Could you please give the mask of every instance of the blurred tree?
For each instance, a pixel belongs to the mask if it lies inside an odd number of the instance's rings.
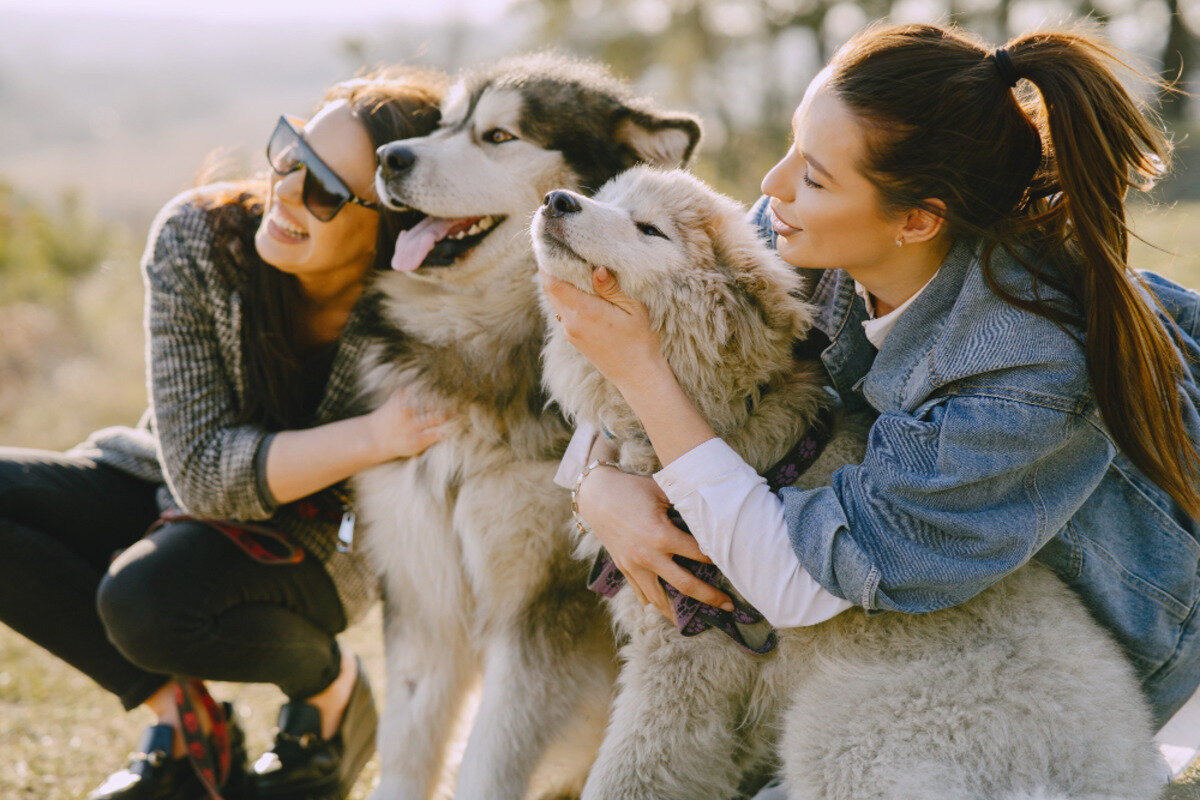
[[[1169,29],[1162,57],[1162,76],[1165,82],[1174,83],[1181,89],[1186,90],[1188,71],[1192,66],[1198,50],[1195,39],[1189,30],[1180,7],[1180,0],[1167,0],[1169,14]],[[1162,96],[1162,112],[1165,118],[1177,122],[1186,119],[1188,115],[1188,95],[1183,92],[1166,91]]]
[[[368,64],[368,43],[364,37],[347,35],[341,38],[338,45],[339,55],[345,59],[349,68],[349,72],[353,74],[363,67]]]
[[[693,110],[703,117],[707,140],[696,170],[723,190],[749,201],[757,192],[757,180],[788,146],[790,115],[809,80],[844,40],[870,21],[887,17],[902,21],[957,22],[992,41],[1003,42],[1018,28],[1088,17],[1102,26],[1114,19],[1143,46],[1152,41],[1151,58],[1164,39],[1164,74],[1173,77],[1197,55],[1196,42],[1179,11],[1179,0],[832,0],[517,0],[516,9],[538,12],[542,23],[536,41],[557,43],[566,50],[601,60],[664,103]],[[1169,3],[1170,30],[1157,37],[1147,29],[1159,15],[1146,13],[1151,3]],[[1174,119],[1184,116],[1182,96],[1166,109]]]

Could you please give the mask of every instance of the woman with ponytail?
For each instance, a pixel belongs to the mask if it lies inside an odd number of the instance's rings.
[[[1129,265],[1125,194],[1151,185],[1169,162],[1170,143],[1117,79],[1118,54],[1094,37],[1065,33],[1035,33],[993,50],[958,30],[921,26],[869,28],[842,47],[809,87],[793,118],[794,144],[762,182],[764,197],[751,214],[783,258],[810,275],[824,365],[846,408],[877,412],[863,463],[839,469],[828,487],[775,493],[713,433],[678,387],[643,311],[603,268],[595,272],[598,298],[543,276],[570,338],[620,390],[641,419],[665,468],[651,479],[592,468],[578,495],[579,511],[644,598],[670,615],[659,576],[706,603],[721,605],[728,598],[698,580],[680,579],[672,556],[704,553],[769,621],[781,627],[818,623],[850,607],[920,613],[962,603],[1032,558],[1052,566],[1126,649],[1161,726],[1200,685],[1200,386],[1200,295]],[[580,429],[562,473],[579,474],[593,432]],[[671,527],[664,512],[673,503],[696,540]],[[599,439],[587,460],[612,460]]]

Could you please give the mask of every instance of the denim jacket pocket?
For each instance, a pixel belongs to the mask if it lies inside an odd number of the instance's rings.
[[[1078,576],[1066,580],[1078,591],[1097,618],[1111,630],[1144,677],[1156,672],[1173,657],[1200,595],[1200,581],[1197,574],[1200,563],[1200,545],[1168,515],[1162,513],[1119,469],[1111,468],[1100,485],[1071,521],[1071,531],[1078,543],[1082,560]]]

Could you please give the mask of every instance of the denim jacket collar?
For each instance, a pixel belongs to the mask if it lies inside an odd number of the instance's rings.
[[[1054,323],[1006,304],[986,285],[981,266],[981,245],[973,239],[955,242],[930,284],[903,314],[878,353],[866,339],[861,323],[867,316],[865,306],[854,290],[853,279],[841,269],[822,273],[810,299],[823,310],[817,324],[833,342],[821,356],[839,392],[858,390],[877,411],[910,413],[950,384],[1030,364],[1063,364],[1062,394],[1044,400],[1078,410],[1089,392],[1073,365],[1081,358],[1079,343]],[[1019,294],[1029,293],[1030,276],[1001,248],[991,255],[992,272],[997,281]],[[1020,335],[996,336],[994,330],[1020,331]],[[1010,325],[1012,316],[1026,316],[1021,326]],[[1043,285],[1042,297],[1053,296]]]
[[[974,299],[963,291],[967,273],[976,262],[977,248],[972,243],[958,242],[952,247],[936,275],[925,290],[899,319],[879,353],[861,388],[870,403],[882,412],[900,410],[910,413],[928,397],[930,391],[947,381],[950,376],[939,376],[935,366],[935,354],[946,327],[953,327],[956,306],[969,304]]]

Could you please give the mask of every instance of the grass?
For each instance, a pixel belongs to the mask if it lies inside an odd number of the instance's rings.
[[[112,258],[98,271],[80,282],[68,298],[56,307],[19,303],[0,309],[0,444],[61,449],[82,440],[88,432],[105,425],[133,423],[144,406],[140,283],[135,265],[138,242],[119,241]],[[123,715],[117,702],[81,675],[6,628],[0,627],[0,799],[73,800],[82,796],[122,762],[151,718],[144,710]],[[1134,230],[1163,250],[1135,241],[1131,258],[1135,266],[1150,268],[1200,289],[1200,201],[1167,207],[1134,209]],[[269,686],[217,684],[213,694],[233,701],[246,727],[251,758],[267,746],[281,694]],[[363,656],[380,700],[384,686],[377,610],[345,634],[344,641]],[[1167,800],[1200,800],[1200,763],[1195,763],[1167,791]],[[354,791],[354,800],[366,797],[377,778],[377,766],[372,760]]]
[[[81,674],[8,629],[0,626],[0,797],[10,800],[78,800],[124,763],[125,756],[135,747],[144,728],[154,722],[151,714],[143,708],[125,715],[117,701]],[[285,699],[274,686],[218,683],[210,686],[215,698],[232,701],[246,731],[251,761],[269,746],[277,708]],[[341,637],[343,641],[363,658],[380,704],[384,686],[379,607]],[[377,779],[377,763],[372,759],[357,783],[351,800],[366,798]]]

